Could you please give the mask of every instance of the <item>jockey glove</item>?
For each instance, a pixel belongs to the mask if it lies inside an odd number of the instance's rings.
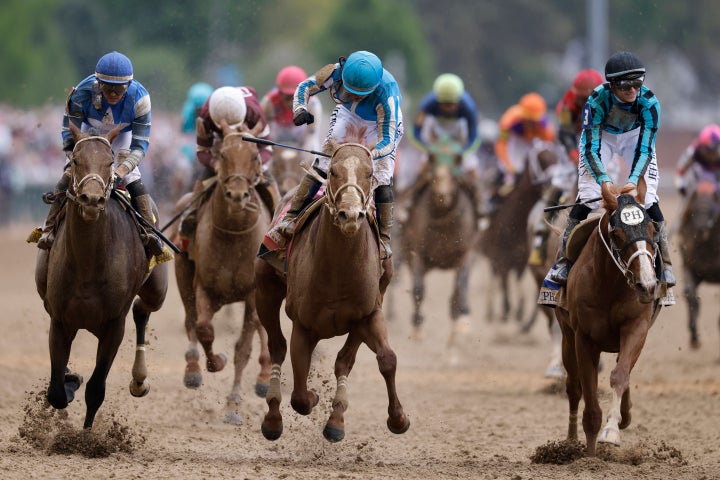
[[[294,114],[293,121],[294,125],[299,126],[305,124],[311,125],[314,121],[314,115],[304,109],[300,109]]]

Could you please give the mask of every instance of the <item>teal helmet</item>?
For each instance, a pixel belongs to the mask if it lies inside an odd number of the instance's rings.
[[[200,108],[210,96],[214,90],[212,86],[207,83],[203,82],[199,82],[192,85],[188,91],[187,100],[196,108]]]
[[[380,83],[383,75],[383,68],[381,60],[373,53],[366,51],[358,51],[351,54],[345,62],[342,72],[342,79],[344,88],[351,93],[357,95],[364,96],[373,92]]]
[[[133,67],[129,58],[117,51],[113,51],[102,56],[97,63],[95,73],[97,79],[105,83],[124,84],[133,80]]]

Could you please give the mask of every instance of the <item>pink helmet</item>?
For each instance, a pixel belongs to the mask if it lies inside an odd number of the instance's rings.
[[[287,66],[280,70],[278,74],[275,82],[281,93],[288,95],[293,95],[298,85],[307,78],[306,72],[301,68],[297,66]]]
[[[720,127],[716,124],[712,124],[703,128],[700,133],[698,137],[698,145],[708,146],[711,147],[715,147],[720,145]]]
[[[572,87],[575,92],[588,92],[592,90],[603,82],[602,75],[597,71],[593,69],[586,69],[580,71],[576,76],[573,82]]]

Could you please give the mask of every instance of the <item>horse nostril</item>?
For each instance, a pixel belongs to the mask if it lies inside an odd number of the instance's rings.
[[[87,205],[89,202],[89,197],[88,195],[83,193],[78,196],[78,200],[81,205]]]
[[[348,219],[347,213],[345,211],[342,211],[338,212],[338,217],[340,221],[346,222]]]
[[[102,209],[105,207],[106,202],[106,198],[104,197],[100,197],[98,200],[98,207]]]

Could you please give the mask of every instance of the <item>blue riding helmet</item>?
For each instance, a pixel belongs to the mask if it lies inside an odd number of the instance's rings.
[[[191,86],[188,91],[188,95],[187,100],[196,108],[201,108],[202,106],[212,93],[214,89],[212,86],[207,83],[203,82],[199,82]]]
[[[383,75],[383,68],[381,60],[373,53],[366,51],[358,51],[351,54],[347,59],[344,65],[342,73],[342,78],[345,89],[353,94],[363,96],[370,94],[378,87]]]
[[[106,83],[122,84],[130,82],[133,78],[133,68],[130,59],[117,51],[113,51],[102,56],[96,65],[95,74],[97,79]]]

